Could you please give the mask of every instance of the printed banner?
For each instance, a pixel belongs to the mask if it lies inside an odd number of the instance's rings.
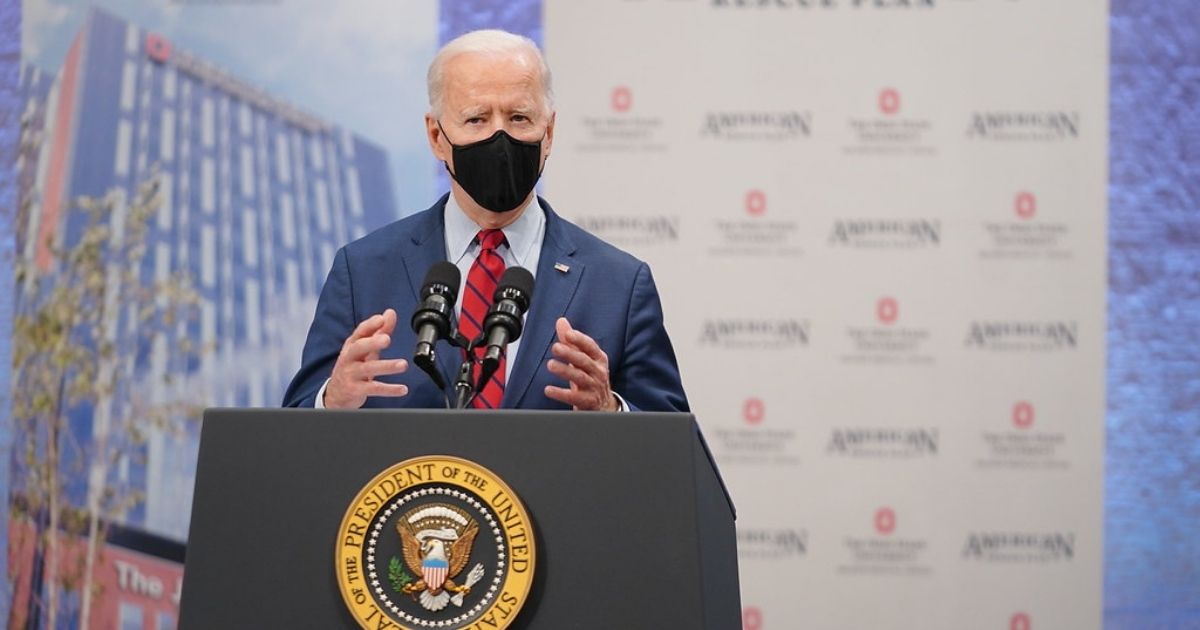
[[[587,0],[546,4],[545,47],[554,71],[558,114],[555,149],[546,171],[546,195],[557,211],[651,263],[691,401],[737,504],[745,630],[811,628],[1100,628],[1105,322],[1107,71],[1106,7],[1092,2],[885,1]]]

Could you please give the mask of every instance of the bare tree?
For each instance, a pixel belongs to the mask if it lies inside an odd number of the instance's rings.
[[[151,220],[164,204],[157,168],[128,200],[121,189],[99,198],[80,198],[71,212],[82,228],[71,242],[45,243],[53,252],[53,264],[43,270],[31,260],[16,260],[17,312],[14,319],[12,415],[14,422],[14,462],[12,517],[33,524],[36,562],[31,576],[11,575],[13,584],[40,574],[45,597],[31,600],[30,607],[48,629],[56,627],[63,607],[61,592],[77,591],[80,597],[78,627],[87,628],[96,591],[93,580],[107,523],[122,520],[127,511],[143,499],[141,491],[112,481],[112,467],[123,459],[136,458],[150,431],[181,431],[182,423],[199,416],[185,396],[168,401],[150,400],[144,393],[146,378],[169,378],[169,374],[150,375],[135,361],[139,349],[157,338],[174,340],[175,356],[193,356],[202,350],[177,335],[179,321],[194,314],[197,297],[186,274],[176,273],[154,279],[143,269]],[[71,414],[91,417],[91,433],[79,436],[71,430]],[[67,480],[87,480],[83,500],[67,495]],[[8,626],[22,628],[32,621],[14,608]],[[20,211],[27,214],[31,204],[23,202]]]

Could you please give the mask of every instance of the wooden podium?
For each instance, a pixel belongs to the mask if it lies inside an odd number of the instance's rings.
[[[359,491],[380,472],[401,461],[431,455],[459,457],[476,463],[500,476],[521,499],[533,522],[537,548],[534,577],[527,602],[508,627],[551,630],[603,628],[640,629],[676,628],[737,630],[741,622],[733,506],[691,414],[407,410],[385,411],[248,410],[214,409],[204,415],[179,624],[183,630],[254,628],[359,628],[343,600],[333,565],[339,525]],[[380,618],[378,628],[406,628],[405,624]]]

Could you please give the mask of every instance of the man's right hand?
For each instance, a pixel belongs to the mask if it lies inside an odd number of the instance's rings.
[[[348,409],[361,407],[369,396],[401,397],[409,393],[406,385],[374,381],[375,377],[406,372],[408,365],[407,361],[391,359],[383,360],[379,358],[380,352],[389,346],[397,320],[397,313],[392,309],[387,309],[384,313],[375,315],[363,321],[344,343],[324,392],[324,407],[330,409]]]

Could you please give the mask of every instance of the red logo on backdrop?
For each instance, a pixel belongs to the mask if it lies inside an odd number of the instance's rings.
[[[874,516],[874,525],[878,533],[882,535],[889,535],[895,530],[896,524],[896,516],[894,510],[889,507],[882,507],[877,510]]]
[[[765,417],[765,406],[762,400],[758,398],[748,398],[743,405],[743,417],[746,423],[753,425],[761,424]]]
[[[756,607],[748,607],[743,610],[742,618],[743,630],[761,630],[763,623],[762,613],[760,609]]]
[[[1024,429],[1032,426],[1035,418],[1035,411],[1032,403],[1021,401],[1015,404],[1012,410],[1012,422],[1018,428]]]
[[[618,86],[613,89],[611,95],[611,105],[613,110],[617,112],[627,112],[632,106],[632,91],[626,86]]]
[[[761,190],[754,189],[747,192],[745,196],[745,208],[747,213],[752,216],[762,216],[766,211],[766,194]]]
[[[171,46],[169,41],[164,37],[156,33],[149,33],[146,38],[145,43],[146,54],[153,60],[161,63],[165,63],[169,59],[171,51]]]
[[[891,297],[883,297],[878,300],[876,307],[876,314],[879,321],[884,324],[893,324],[898,318],[898,304],[897,300]]]
[[[878,105],[881,112],[887,115],[892,115],[897,113],[900,108],[900,94],[895,88],[885,88],[879,93],[878,100]]]
[[[1031,619],[1029,615],[1025,613],[1015,613],[1010,620],[1010,630],[1032,630]]]
[[[1014,205],[1017,216],[1023,219],[1030,219],[1036,214],[1037,206],[1037,201],[1035,195],[1029,192],[1021,192],[1016,195]]]

